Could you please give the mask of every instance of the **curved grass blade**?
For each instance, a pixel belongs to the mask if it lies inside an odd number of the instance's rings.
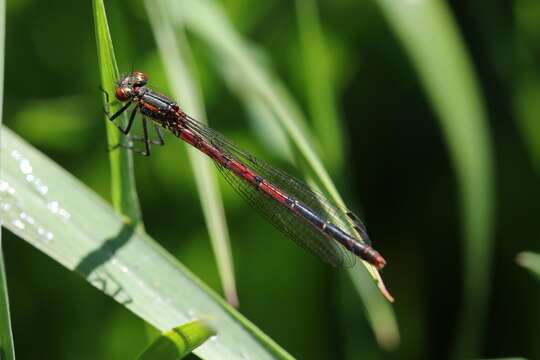
[[[451,14],[445,3],[439,0],[425,1],[411,1],[377,0],[389,22],[411,57],[439,119],[459,178],[465,239],[464,302],[459,334],[460,338],[455,356],[460,359],[473,357],[481,345],[484,331],[488,296],[490,285],[489,275],[492,254],[493,184],[492,148],[488,132],[486,114],[475,75],[466,50]]]
[[[8,360],[15,359],[14,344],[11,326],[10,308],[4,258],[2,238],[2,231],[0,231],[0,354],[0,358]],[[4,74],[5,44],[5,10],[6,5],[4,0],[0,0],[0,126],[2,123],[3,115]],[[0,219],[0,224],[2,224],[1,217]]]
[[[240,37],[232,28],[227,19],[219,7],[213,2],[205,0],[198,1],[194,0],[183,0],[179,2],[168,2],[168,12],[180,26],[185,26],[204,39],[213,50],[225,61],[229,61],[242,71],[244,84],[267,104],[289,136],[308,166],[309,170],[315,174],[316,181],[321,182],[322,188],[332,196],[339,204],[343,202],[329,175],[314,150],[313,139],[309,137],[310,132],[303,117],[301,112],[283,86],[264,69],[258,66]]]
[[[343,143],[340,119],[336,108],[335,87],[328,49],[320,21],[316,2],[312,0],[296,0],[296,6],[298,25],[300,36],[300,48],[302,52],[305,86],[310,112],[310,116],[313,120],[315,133],[320,140],[327,166],[338,171],[342,171],[343,161]],[[397,323],[388,304],[377,300],[376,287],[370,284],[365,272],[357,267],[349,270],[354,286],[364,301],[367,310],[366,315],[373,329],[377,342],[383,349],[390,350],[395,349],[399,344],[400,338]],[[389,324],[386,326],[377,326],[377,324]],[[387,297],[391,297],[388,293]]]
[[[343,201],[331,179],[317,155],[304,118],[297,105],[281,83],[267,69],[260,66],[250,51],[246,42],[233,28],[220,7],[214,2],[206,0],[183,0],[179,1],[168,1],[168,12],[177,26],[187,28],[205,41],[221,61],[230,63],[225,68],[235,67],[237,75],[233,77],[242,83],[238,85],[244,88],[259,99],[270,111],[289,137],[297,155],[301,159],[302,165],[306,165],[308,176],[313,178],[324,192],[330,195],[331,199],[337,203],[343,205]],[[391,299],[377,271],[367,263],[362,262],[383,294]],[[396,334],[398,331],[393,322],[375,324],[375,326],[388,329]],[[379,319],[395,318],[390,306],[381,306],[381,311],[386,311],[388,316]],[[364,301],[365,304],[371,304],[375,301]],[[373,286],[370,281],[366,286]],[[354,270],[350,275],[355,276]]]
[[[160,330],[165,331],[194,318],[205,318],[218,335],[194,350],[195,354],[206,359],[291,359],[291,356],[218,296],[147,235],[124,223],[111,207],[71,175],[19,138],[8,129],[3,126],[0,139],[2,146],[0,165],[0,216],[4,226],[70,270],[77,272],[91,284]]]
[[[174,328],[160,335],[138,358],[138,360],[174,360],[181,359],[192,352],[196,348],[213,336],[216,335],[213,329],[204,322],[200,320],[196,320]]]
[[[523,252],[517,255],[516,261],[519,265],[527,269],[540,280],[540,255],[532,252]]]
[[[305,87],[310,114],[314,127],[314,132],[319,140],[321,147],[321,154],[324,154],[324,162],[331,173],[339,173],[343,166],[343,142],[341,130],[341,124],[336,106],[335,91],[335,84],[332,78],[331,60],[321,25],[316,2],[312,0],[296,0],[297,17],[300,39],[300,49],[304,71]]]
[[[294,163],[294,152],[290,143],[288,136],[280,125],[273,112],[261,98],[242,86],[242,80],[238,79],[242,75],[237,67],[229,62],[225,61],[216,61],[215,64],[219,69],[223,77],[233,92],[240,98],[244,105],[248,114],[253,131],[259,139],[270,152],[280,158],[285,160],[290,163]]]
[[[114,150],[109,152],[111,175],[111,194],[113,206],[126,222],[140,226],[142,229],[142,217],[135,184],[135,178],[133,172],[133,161],[131,152],[121,147],[118,147]],[[98,53],[99,66],[101,77],[101,87],[109,94],[114,94],[114,86],[119,76],[112,42],[109,30],[104,4],[102,0],[93,0],[93,10]],[[105,118],[109,148],[117,146],[121,140],[120,133],[116,127],[107,119]],[[119,104],[112,103],[110,110],[112,113],[120,108]],[[127,114],[123,114],[121,121],[127,121]],[[104,101],[107,100],[104,94]]]
[[[184,110],[193,115],[200,121],[205,122],[205,113],[200,90],[197,85],[195,77],[196,71],[187,40],[178,34],[176,38],[167,16],[163,14],[164,9],[161,1],[144,1],[167,75],[171,81],[169,85]],[[233,306],[238,307],[238,299],[228,230],[222,200],[213,166],[207,158],[195,149],[186,145],[194,173],[203,211],[205,216],[226,299]]]

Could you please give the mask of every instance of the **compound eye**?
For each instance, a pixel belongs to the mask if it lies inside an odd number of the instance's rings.
[[[130,98],[131,93],[130,89],[123,87],[117,87],[115,93],[115,95],[118,100],[123,102],[129,100]]]

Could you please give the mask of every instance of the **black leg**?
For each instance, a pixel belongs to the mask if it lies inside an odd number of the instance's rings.
[[[110,117],[109,116],[109,120],[124,134],[127,135],[129,132],[134,122],[136,113],[137,113],[138,108],[136,107],[132,110],[130,114],[128,123],[125,129],[123,128],[115,122],[114,121],[117,117],[125,111],[127,110],[127,109],[131,104],[132,103],[128,103],[125,105],[118,111]]]
[[[110,100],[108,92],[101,86],[99,86],[99,88],[105,95],[106,99],[104,111],[106,115],[108,115],[110,111],[109,107],[110,101],[108,100]]]
[[[137,108],[134,109],[130,115],[128,126],[124,129],[113,121],[123,113],[123,112],[127,110],[132,103],[131,101],[125,104],[124,106],[111,116],[110,115],[110,98],[108,92],[100,86],[100,90],[105,94],[106,100],[104,112],[108,119],[115,124],[117,128],[125,134],[127,134],[129,131],[133,122]]]
[[[126,128],[123,132],[124,134],[128,134],[130,131],[135,119],[138,109],[136,106],[131,112],[130,115],[127,127]]]
[[[156,145],[162,146],[165,144],[163,134],[160,127],[155,123],[153,123],[153,125],[154,129],[158,136],[158,140],[153,140],[152,143]]]
[[[143,150],[135,148],[132,144],[124,144],[120,143],[113,146],[109,147],[109,151],[112,151],[120,147],[134,152],[142,155],[143,156],[149,156],[149,150]],[[148,147],[148,144],[146,144],[147,146],[145,147]]]
[[[129,138],[130,141],[141,142],[146,142],[146,141],[150,144],[159,146],[163,146],[165,144],[163,135],[161,130],[159,126],[152,122],[153,126],[154,129],[158,137],[158,139],[150,139],[146,140],[143,136],[134,136],[130,135]]]
[[[144,156],[150,156],[150,142],[148,138],[147,120],[144,116],[142,120],[143,132],[143,136],[139,137],[129,136],[127,137],[129,141],[142,141],[145,145],[145,149],[141,150],[134,147],[133,144],[124,144],[120,143],[113,146],[108,149],[111,151],[119,147],[127,149],[140,154]],[[130,119],[127,129],[126,127],[128,133],[134,121],[135,116],[137,109],[136,107],[130,114]]]
[[[148,131],[147,119],[143,116],[143,137],[132,136],[128,136],[129,141],[142,141],[145,145],[145,150],[136,149],[133,145],[120,143],[109,147],[109,151],[112,151],[119,147],[125,148],[141,154],[142,156],[150,156],[150,144],[158,145],[160,146],[164,145],[164,140],[163,135],[159,127],[153,122],[153,126],[158,136],[158,140],[149,140]],[[122,106],[122,107],[110,117],[110,98],[108,92],[100,86],[100,90],[105,94],[106,102],[104,112],[107,117],[123,134],[128,135],[134,122],[138,109],[137,105],[130,113],[128,123],[125,129],[123,128],[114,121],[117,118],[123,113],[132,105],[131,101]]]
[[[111,116],[107,116],[110,121],[113,121],[125,111],[128,109],[131,104],[131,102],[129,102],[124,105],[124,106]]]
[[[142,120],[143,121],[142,125],[143,129],[143,137],[128,136],[127,139],[131,142],[135,141],[144,143],[145,148],[144,150],[138,149],[132,144],[125,144],[119,143],[109,148],[109,152],[119,147],[127,149],[140,154],[144,156],[150,156],[150,144],[153,143],[148,137],[147,119],[144,116]],[[133,110],[130,116],[130,124],[128,124],[128,129],[133,122],[134,115],[137,111]]]
[[[116,99],[111,102],[110,99],[109,94],[104,88],[100,86],[99,89],[105,94],[106,100],[104,108],[104,112],[107,116],[109,119],[110,109],[110,105],[114,103],[118,103],[118,101]]]
[[[149,156],[150,154],[150,145],[148,137],[147,121],[146,117],[143,116],[143,120],[142,118],[143,124],[143,129],[145,148],[145,152],[141,152],[141,154],[145,156]]]
[[[112,122],[123,134],[128,135],[134,122],[135,118],[138,109],[136,106],[131,112],[130,114],[129,121],[125,129],[124,129],[113,121],[111,120]],[[132,146],[119,143],[110,147],[109,146],[109,151],[111,151],[119,147],[121,147],[129,149],[136,151]],[[121,109],[120,111],[125,111],[125,109]],[[128,139],[132,140],[131,138]],[[129,102],[128,105],[130,105]]]

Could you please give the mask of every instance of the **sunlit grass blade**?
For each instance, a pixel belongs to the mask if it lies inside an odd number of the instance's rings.
[[[10,309],[4,257],[2,238],[2,231],[0,231],[0,354],[0,358],[8,360],[15,359],[14,344],[11,325]],[[2,124],[3,118],[3,111],[4,77],[5,42],[5,9],[6,5],[4,0],[0,0],[0,125]],[[0,225],[2,222],[0,217],[0,219]]]
[[[289,162],[294,162],[294,152],[287,135],[275,117],[275,115],[267,105],[258,95],[251,92],[249,88],[244,87],[241,80],[237,80],[237,77],[241,77],[242,75],[238,68],[229,62],[225,61],[217,61],[215,62],[228,85],[242,101],[248,114],[252,128],[257,137],[272,154]]]
[[[125,221],[134,225],[138,225],[142,227],[142,217],[135,185],[135,178],[133,172],[133,161],[131,152],[121,147],[118,147],[109,153],[110,158],[111,180],[111,193],[113,205],[117,212],[122,215]],[[98,53],[99,66],[101,77],[101,86],[110,96],[110,102],[114,97],[114,86],[119,77],[111,36],[109,30],[104,4],[102,0],[93,0],[93,10]],[[120,133],[116,127],[107,119],[105,119],[109,146],[111,148],[120,144]],[[118,103],[112,103],[110,109],[111,113],[120,108]],[[127,115],[121,115],[125,122]]]
[[[330,177],[318,156],[305,120],[301,112],[293,99],[278,79],[268,70],[259,65],[248,48],[247,44],[233,28],[221,9],[214,2],[205,0],[168,1],[168,11],[178,26],[185,26],[205,41],[221,61],[230,63],[225,68],[235,67],[237,74],[242,75],[233,77],[241,82],[236,86],[241,86],[258,98],[268,108],[290,139],[290,143],[296,151],[297,157],[301,159],[302,166],[307,172],[335,202],[343,204],[343,201]],[[363,262],[383,293],[388,294],[380,277],[373,267]],[[380,323],[375,326],[385,327],[393,325]],[[393,313],[389,313],[389,317],[394,317]]]
[[[461,318],[456,358],[473,358],[482,343],[485,323],[488,295],[490,287],[490,266],[492,254],[493,190],[492,148],[487,126],[486,114],[474,72],[464,45],[448,7],[443,1],[411,1],[377,0],[387,18],[409,54],[437,114],[458,176],[461,193],[462,213],[465,235],[464,303]]]
[[[304,74],[305,90],[308,102],[310,115],[314,126],[314,132],[321,145],[321,151],[325,165],[330,171],[339,173],[343,165],[343,141],[341,131],[341,124],[336,106],[335,87],[331,65],[331,56],[321,26],[316,2],[312,0],[296,0],[297,17],[300,39],[300,51],[302,59]]]
[[[214,330],[201,320],[196,320],[174,328],[160,335],[138,358],[138,360],[175,360],[180,359],[191,353],[195,349],[215,334]]]
[[[516,260],[519,265],[526,268],[540,280],[540,254],[529,252],[522,252],[517,256]]]
[[[161,331],[166,331],[194,318],[207,319],[210,325],[217,332],[217,337],[195,349],[194,353],[206,359],[291,359],[288,354],[199,280],[147,235],[126,224],[109,205],[70,174],[7,129],[3,126],[0,140],[3,147],[0,160],[0,215],[4,226],[68,269],[81,275],[91,284]]]
[[[179,33],[176,38],[168,17],[163,13],[164,9],[161,1],[145,1],[146,7],[167,75],[170,80],[169,85],[175,97],[184,110],[204,123],[206,119],[202,97],[194,75],[196,71],[186,39]],[[188,145],[188,151],[201,201],[211,240],[226,298],[234,306],[238,306],[238,300],[236,288],[233,263],[227,225],[221,197],[213,166],[208,159],[197,150]]]

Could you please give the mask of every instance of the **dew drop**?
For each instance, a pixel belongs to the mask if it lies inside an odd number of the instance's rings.
[[[22,159],[24,160],[21,160],[19,165],[20,167],[21,172],[22,172],[25,174],[30,174],[32,171],[32,167],[27,159]]]

